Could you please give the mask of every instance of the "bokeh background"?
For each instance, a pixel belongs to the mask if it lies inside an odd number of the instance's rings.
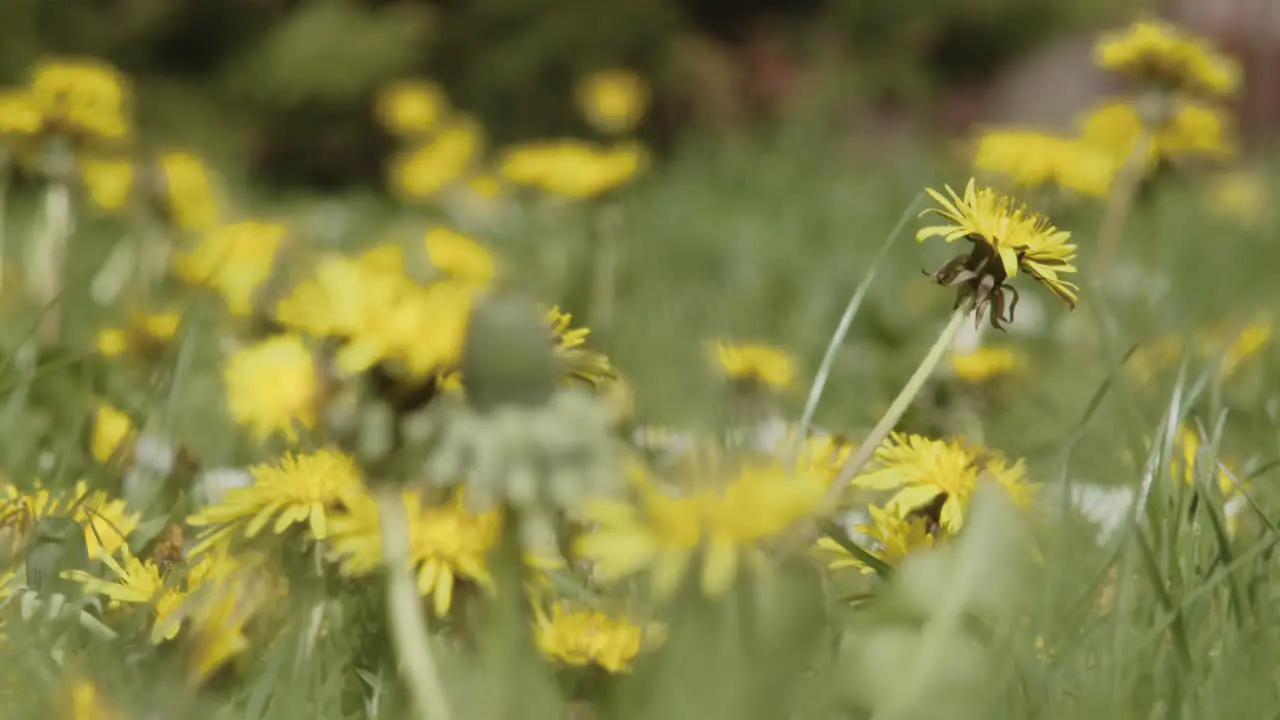
[[[576,79],[595,69],[624,65],[644,74],[654,85],[655,103],[643,132],[656,148],[668,150],[692,128],[735,129],[759,125],[800,109],[819,113],[832,134],[877,140],[887,133],[917,137],[956,134],[980,118],[1061,124],[1106,86],[1102,74],[1087,69],[1092,32],[1155,11],[1210,39],[1243,62],[1248,80],[1240,116],[1250,136],[1262,135],[1280,119],[1280,11],[1271,0],[926,0],[908,3],[889,0],[467,0],[234,0],[196,3],[183,0],[9,0],[0,7],[0,79],[17,84],[37,59],[50,54],[94,55],[109,60],[136,79],[140,126],[152,138],[205,148],[221,165],[266,186],[331,190],[378,182],[388,142],[371,115],[373,93],[390,79],[409,75],[434,77],[458,105],[479,117],[495,142],[585,130],[568,97]]]

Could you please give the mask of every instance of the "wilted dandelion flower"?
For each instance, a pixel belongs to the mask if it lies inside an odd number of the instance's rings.
[[[586,502],[582,515],[593,527],[576,542],[576,554],[593,562],[595,575],[604,582],[617,579],[649,569],[654,590],[660,597],[674,593],[696,557],[701,559],[700,585],[704,595],[719,596],[730,587],[742,563],[765,563],[761,547],[813,512],[820,502],[828,483],[816,473],[789,474],[781,464],[746,464],[727,477],[692,477],[691,488],[680,494],[646,478],[635,482],[636,502],[603,499]]]
[[[870,522],[858,524],[852,530],[868,539],[872,545],[863,549],[890,567],[896,566],[913,553],[930,548],[949,535],[948,531],[939,527],[930,528],[930,519],[918,514],[913,514],[899,507],[884,508],[873,505],[867,507]],[[827,565],[833,570],[852,567],[864,574],[872,574],[876,569],[850,553],[831,538],[823,537],[816,543],[820,550],[832,554]]]
[[[770,345],[718,341],[708,348],[723,375],[730,381],[756,384],[777,390],[785,390],[793,385],[796,375],[794,358],[784,350]]]
[[[553,661],[575,667],[597,667],[615,675],[629,671],[632,662],[646,644],[652,645],[661,639],[661,631],[657,626],[646,629],[624,617],[616,617],[597,610],[575,609],[563,602],[556,602],[551,606],[549,614],[541,608],[535,608],[534,632],[536,645],[543,656]]]
[[[231,417],[239,424],[247,428],[256,439],[262,440],[278,433],[291,441],[297,440],[297,426],[314,429],[317,419],[321,381],[316,360],[304,340],[296,334],[285,334],[269,338],[236,350],[226,361],[223,372]]]
[[[219,292],[225,300],[229,311],[236,316],[247,316],[253,312],[255,296],[259,288],[271,276],[275,259],[287,236],[287,229],[280,224],[258,220],[247,220],[215,228],[206,234],[194,249],[177,257],[175,263],[178,273],[189,283],[208,286]]]
[[[250,487],[231,489],[219,503],[203,508],[187,519],[189,525],[206,528],[192,554],[196,555],[238,535],[247,539],[254,538],[270,525],[271,533],[280,534],[299,524],[305,524],[309,533],[314,539],[322,541],[328,538],[333,517],[352,504],[364,488],[360,473],[350,457],[332,450],[320,450],[312,453],[288,453],[277,462],[259,464],[249,468],[255,482]]]
[[[1241,83],[1241,70],[1235,61],[1215,51],[1204,41],[1187,34],[1173,24],[1157,20],[1146,19],[1137,22],[1122,31],[1102,34],[1095,47],[1095,59],[1102,68],[1127,74],[1139,81],[1159,88],[1202,92],[1218,95],[1231,95],[1238,91]]]
[[[468,581],[490,590],[492,582],[485,557],[495,544],[500,526],[497,512],[472,513],[460,493],[447,502],[430,505],[418,491],[404,490],[402,499],[408,519],[410,552],[421,594],[432,599],[433,612],[441,618],[450,611],[455,588],[460,582]],[[334,517],[331,542],[334,553],[341,557],[339,570],[347,576],[366,576],[382,568],[384,561],[378,509],[373,497],[363,493],[356,496],[345,514]]]
[[[1219,110],[1207,105],[1180,101],[1167,120],[1152,128],[1148,150],[1147,164],[1152,165],[1162,160],[1192,157],[1227,158],[1236,152],[1235,140],[1226,116]],[[1098,149],[1120,162],[1133,153],[1143,131],[1143,119],[1134,103],[1124,100],[1112,100],[1098,105],[1079,120],[1082,142]]]
[[[951,368],[955,375],[961,379],[969,382],[978,383],[1014,373],[1020,369],[1022,365],[1020,356],[1009,347],[990,347],[984,346],[967,353],[951,353]]]
[[[485,285],[492,281],[496,273],[496,262],[494,256],[484,245],[465,235],[444,227],[436,227],[427,232],[425,240],[427,254],[432,265],[452,278],[481,285]]]
[[[598,131],[611,134],[625,133],[633,130],[643,117],[648,108],[651,97],[650,87],[643,77],[631,70],[618,68],[596,72],[580,80],[575,93],[577,102],[587,122]]]
[[[127,444],[135,434],[135,429],[129,416],[109,404],[99,402],[95,409],[92,423],[91,442],[91,452],[98,462],[105,463],[115,458],[122,448],[129,449]]]
[[[158,159],[159,173],[163,183],[163,200],[170,217],[178,228],[190,232],[208,232],[216,226],[218,218],[218,202],[212,179],[203,160],[191,153],[171,151],[162,153]]]
[[[1012,322],[1017,300],[1017,291],[1005,283],[1022,269],[1073,308],[1077,300],[1077,286],[1058,276],[1077,271],[1071,262],[1076,256],[1076,246],[1069,242],[1070,233],[1058,230],[1046,218],[1029,210],[1024,204],[990,189],[979,189],[971,178],[962,197],[947,187],[949,198],[929,188],[929,193],[940,206],[923,211],[941,216],[951,224],[926,227],[918,230],[917,239],[921,241],[931,237],[941,237],[948,242],[964,238],[973,245],[971,253],[953,259],[929,275],[942,285],[960,287],[962,294],[957,303],[966,295],[974,297],[976,318],[991,304],[990,320],[994,328],[1001,329],[1001,322]],[[1013,294],[1012,302],[1006,301],[1005,292]]]
[[[421,80],[411,79],[392,82],[380,90],[376,102],[376,111],[379,120],[389,133],[403,136],[422,135],[436,128],[449,111],[449,102],[443,90],[437,83]]]
[[[78,481],[67,495],[55,496],[46,488],[38,487],[25,493],[6,483],[0,485],[0,527],[11,528],[21,537],[25,537],[39,519],[52,516],[69,517],[83,526],[89,557],[95,559],[115,553],[138,525],[139,514],[130,512],[123,500],[113,498],[101,491],[90,491],[87,482]]]
[[[434,135],[432,139],[414,148],[402,151],[393,158],[389,171],[391,188],[404,198],[411,200],[423,200],[433,196],[448,185],[460,179],[466,174],[481,151],[483,136],[480,128],[472,119],[454,120]]]
[[[115,68],[101,60],[86,58],[53,58],[41,62],[34,70],[29,85],[30,98],[43,119],[45,131],[87,139],[120,140],[131,132],[127,108],[128,94],[128,80]]]
[[[970,499],[978,486],[980,477],[985,475],[1008,491],[1015,504],[1023,505],[1030,500],[1030,492],[1026,487],[1025,467],[1020,461],[1011,467],[997,455],[969,450],[957,442],[937,440],[917,435],[894,433],[875,451],[873,468],[856,476],[852,484],[865,489],[895,491],[885,506],[887,511],[904,515],[930,508],[930,523],[947,532],[957,532],[963,527]]]
[[[130,199],[134,186],[136,173],[132,162],[126,159],[94,158],[85,158],[80,163],[81,178],[88,196],[93,205],[102,210],[111,213],[117,212],[123,209]]]

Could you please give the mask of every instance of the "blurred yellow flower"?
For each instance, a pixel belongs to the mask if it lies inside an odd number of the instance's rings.
[[[476,195],[486,200],[492,200],[501,196],[503,188],[500,181],[491,174],[486,173],[474,175],[466,180],[466,186]]]
[[[610,148],[599,147],[586,141],[576,140],[539,141],[509,148],[502,157],[499,171],[504,180],[514,184],[537,188],[554,195],[572,199],[587,199],[598,196],[622,186],[642,171],[648,164],[648,153],[644,146],[634,142],[626,142]]]
[[[298,425],[309,430],[315,427],[319,410],[320,380],[316,360],[302,338],[294,333],[271,337],[237,350],[226,361],[223,373],[230,413],[234,421],[248,429],[255,439],[264,440],[273,435],[279,434],[291,442],[298,438]]]
[[[434,614],[442,618],[451,608],[454,589],[459,581],[468,581],[492,590],[492,580],[486,564],[486,556],[496,541],[500,526],[498,514],[491,512],[478,515],[470,511],[461,494],[442,504],[429,504],[416,490],[405,490],[402,498],[409,522],[411,556],[416,570],[419,590],[424,597],[431,597]],[[381,569],[384,561],[378,509],[373,497],[363,493],[355,496],[346,513],[336,516],[333,522],[331,542],[334,553],[341,557],[339,569],[346,576],[365,576]]]
[[[91,560],[115,553],[125,542],[127,537],[137,527],[139,514],[130,512],[123,500],[112,498],[102,491],[90,491],[86,481],[77,481],[69,494],[54,496],[47,488],[39,487],[25,493],[11,485],[0,481],[0,527],[11,528],[24,538],[38,519],[48,516],[62,516],[69,517],[84,526],[86,543]]]
[[[483,136],[479,125],[470,119],[455,119],[443,128],[430,140],[414,148],[402,151],[392,159],[389,171],[391,188],[402,197],[411,200],[428,199],[450,184],[464,177],[481,151]]]
[[[82,181],[92,203],[100,209],[109,212],[115,212],[124,208],[132,193],[135,180],[135,171],[132,163],[128,160],[85,158],[80,163]]]
[[[1111,156],[1076,139],[1051,135],[1040,131],[1015,128],[987,129],[979,136],[973,162],[975,169],[1004,176],[1017,185],[1030,189],[1052,184],[1089,197],[1104,197],[1108,192],[1116,164]]]
[[[49,132],[70,134],[74,136],[113,140],[122,139],[131,132],[128,110],[128,82],[124,75],[104,61],[88,58],[52,58],[40,62],[33,71],[29,88],[30,98],[43,119],[44,127]]]
[[[189,283],[208,286],[219,292],[225,300],[229,311],[236,316],[248,316],[253,312],[255,296],[259,287],[271,276],[276,256],[285,242],[288,231],[283,225],[259,220],[245,220],[216,228],[205,234],[194,249],[177,257],[174,263],[180,276]]]
[[[96,336],[95,343],[98,353],[104,357],[110,358],[136,352],[144,354],[164,347],[176,334],[181,322],[181,314],[176,312],[161,312],[134,315],[127,326],[119,327],[107,327],[100,330]]]
[[[1262,317],[1246,326],[1228,347],[1219,368],[1219,376],[1223,378],[1229,377],[1246,361],[1256,355],[1271,342],[1273,334],[1273,326],[1270,318]],[[1221,346],[1215,343],[1213,348],[1216,352]]]
[[[202,233],[210,231],[216,226],[218,217],[218,203],[212,179],[204,162],[198,157],[190,153],[170,151],[160,154],[158,161],[163,184],[163,193],[170,216],[177,227],[185,231]]]
[[[1275,215],[1270,199],[1273,193],[1272,185],[1264,174],[1250,170],[1233,170],[1215,175],[1208,183],[1205,192],[1206,204],[1212,212],[1246,227],[1258,227]]]
[[[719,341],[709,346],[709,350],[714,360],[725,377],[731,381],[756,383],[773,389],[782,390],[790,388],[795,381],[796,371],[794,359],[789,353],[782,349],[768,345],[736,343]]]
[[[39,132],[42,122],[42,117],[39,109],[35,104],[28,91],[24,89],[0,91],[0,139],[9,136],[23,137],[33,135]]]
[[[1232,468],[1219,457],[1217,462],[1221,467],[1205,468],[1200,456],[1201,446],[1199,434],[1194,430],[1187,427],[1178,428],[1174,446],[1174,452],[1170,462],[1171,479],[1184,482],[1188,485],[1194,485],[1198,475],[1207,475],[1213,477],[1224,498],[1229,498],[1238,491],[1236,484],[1231,475]]]
[[[1233,156],[1237,151],[1233,131],[1226,116],[1216,108],[1199,103],[1179,102],[1169,121],[1154,129],[1149,140],[1148,165],[1153,165],[1162,159],[1202,156],[1220,159]],[[1142,132],[1143,123],[1137,107],[1128,100],[1112,100],[1101,104],[1083,116],[1080,122],[1082,141],[1104,152],[1120,164],[1132,154]]]
[[[84,677],[76,677],[71,680],[65,692],[63,716],[67,720],[126,720],[126,715],[117,709],[94,682]]]
[[[1008,347],[993,347],[981,346],[969,353],[951,355],[951,367],[956,376],[966,381],[976,383],[983,382],[1018,371],[1022,365],[1020,356]]]
[[[942,503],[931,521],[947,532],[957,532],[963,527],[969,503],[981,477],[985,475],[1008,491],[1015,504],[1024,505],[1030,501],[1023,461],[1010,466],[1000,457],[986,451],[971,451],[958,442],[937,440],[918,435],[911,435],[894,432],[875,452],[873,468],[854,477],[853,485],[865,489],[895,491],[884,509],[902,516],[926,507],[940,499]]]
[[[696,554],[702,556],[700,584],[704,595],[719,596],[730,587],[742,562],[765,563],[760,545],[776,537],[816,510],[828,483],[816,473],[789,473],[780,464],[744,465],[726,478],[692,477],[687,491],[676,494],[648,478],[635,481],[636,503],[614,500],[588,501],[582,515],[593,526],[576,542],[575,554],[594,563],[594,572],[601,581],[611,581],[650,568],[653,590],[661,597],[670,596],[680,584]]]
[[[925,210],[923,214],[937,214],[950,224],[926,227],[917,231],[917,241],[939,236],[947,242],[964,239],[974,245],[972,254],[952,260],[931,276],[944,285],[973,285],[979,313],[988,300],[994,301],[993,324],[998,327],[997,320],[1003,320],[1005,305],[1002,293],[1005,279],[1014,277],[1021,268],[1073,308],[1077,301],[1078,286],[1058,276],[1078,271],[1072,263],[1076,255],[1076,246],[1070,242],[1070,232],[1057,230],[1044,216],[1030,211],[1024,204],[991,189],[979,189],[971,178],[962,197],[947,185],[948,197],[932,189],[927,191],[940,207]],[[1000,272],[993,275],[988,261],[1000,263]],[[994,281],[992,288],[984,286],[986,281]]]
[[[1095,46],[1095,59],[1101,67],[1130,75],[1141,81],[1160,88],[1174,88],[1220,95],[1230,95],[1237,92],[1241,84],[1241,69],[1235,61],[1213,50],[1205,41],[1187,34],[1173,24],[1159,20],[1145,19],[1138,21],[1122,31],[1102,34]]]
[[[220,503],[203,508],[188,518],[188,525],[206,528],[191,553],[197,555],[230,539],[237,534],[247,539],[253,539],[270,524],[272,533],[280,534],[298,524],[305,524],[308,532],[315,540],[323,541],[328,538],[333,517],[356,501],[363,488],[363,482],[353,460],[344,454],[329,449],[309,453],[288,453],[276,462],[259,464],[249,468],[254,481],[251,486],[229,490]]]
[[[552,661],[579,668],[594,666],[613,674],[626,673],[646,642],[653,643],[661,633],[656,626],[649,631],[623,617],[615,617],[596,610],[574,610],[565,602],[557,602],[552,605],[550,615],[540,608],[535,608],[534,628],[536,645],[543,656]]]
[[[419,286],[406,279],[394,282],[388,279],[365,289],[363,315],[360,325],[347,335],[348,339],[335,357],[336,365],[345,373],[361,373],[378,362],[393,361],[400,363],[411,376],[424,377],[456,365],[461,355],[471,306],[477,291],[473,284],[450,280]]]
[[[426,250],[432,265],[454,279],[485,285],[492,281],[496,271],[496,264],[494,256],[486,247],[469,237],[445,227],[435,227],[428,231],[425,238]]]
[[[188,681],[195,686],[200,686],[231,661],[242,656],[252,647],[247,632],[250,622],[284,594],[285,588],[282,580],[267,569],[261,556],[249,555],[224,566],[223,572],[212,574],[191,591],[170,618],[169,623],[185,624],[189,629],[187,636],[190,653],[188,659]]]
[[[379,92],[376,102],[377,118],[389,132],[398,135],[421,135],[435,129],[449,111],[448,99],[441,87],[433,82],[421,80],[398,80],[387,85]]]
[[[649,106],[651,95],[649,86],[645,79],[633,71],[619,68],[596,72],[584,78],[579,82],[575,93],[577,102],[587,122],[600,133],[619,134],[632,131],[642,119]]]
[[[567,376],[595,387],[617,378],[617,374],[608,357],[585,347],[586,340],[590,333],[590,329],[586,327],[572,328],[572,315],[561,311],[556,305],[545,313],[544,319],[550,329],[557,356],[564,362]]]
[[[866,508],[871,522],[859,524],[853,528],[854,532],[863,536],[871,542],[871,547],[863,547],[868,553],[893,568],[911,554],[933,547],[936,542],[948,536],[949,532],[942,528],[930,529],[929,519],[919,515],[913,515],[899,507],[885,508],[872,505]],[[855,567],[863,574],[871,574],[876,571],[872,566],[850,553],[837,542],[828,537],[822,537],[816,545],[819,549],[831,555],[827,565],[833,570]]]
[[[108,404],[99,402],[96,407],[92,425],[91,449],[94,457],[99,463],[105,463],[113,459],[122,447],[128,453],[127,443],[134,434],[133,423],[127,415]]]

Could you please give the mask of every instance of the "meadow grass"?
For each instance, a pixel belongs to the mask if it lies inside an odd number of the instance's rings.
[[[1034,287],[1024,288],[1023,324],[1007,334],[986,331],[983,344],[1009,345],[1025,358],[1022,371],[977,390],[942,376],[913,405],[902,427],[931,434],[977,434],[984,445],[1027,460],[1044,502],[1027,528],[996,510],[947,552],[894,578],[891,591],[862,611],[832,601],[831,623],[812,630],[779,609],[776,643],[755,646],[727,627],[790,603],[808,607],[812,597],[737,600],[732,611],[691,600],[674,623],[661,669],[636,673],[611,695],[609,718],[882,717],[1271,717],[1277,705],[1276,491],[1280,353],[1268,344],[1222,381],[1215,356],[1258,314],[1280,307],[1275,219],[1253,227],[1209,211],[1203,176],[1170,174],[1140,197],[1122,242],[1122,276],[1101,288],[1087,275],[1099,211],[1084,204],[1054,212],[1056,225],[1072,231],[1081,248],[1081,305],[1071,314]],[[794,351],[805,383],[814,374],[850,296],[866,276],[879,249],[925,187],[963,186],[968,170],[936,159],[842,144],[802,127],[767,137],[695,138],[611,203],[618,256],[615,310],[591,338],[634,384],[640,423],[680,428],[715,428],[724,402],[703,342],[720,337],[758,340]],[[3,322],[8,353],[0,371],[4,471],[11,483],[25,487],[38,473],[52,487],[84,477],[86,465],[69,460],[87,432],[91,394],[113,385],[92,360],[92,331],[119,315],[91,303],[86,280],[121,235],[118,224],[86,216],[77,223],[65,296],[67,345],[37,365],[17,351],[37,318],[11,298]],[[813,424],[856,436],[874,423],[947,319],[953,297],[920,275],[946,257],[942,247],[914,242],[914,218],[889,248],[833,361]],[[292,631],[261,652],[228,687],[211,687],[181,710],[202,717],[230,701],[232,717],[339,718],[366,716],[342,694],[353,685],[354,610],[337,606],[304,660]],[[192,333],[169,351],[146,396],[123,398],[158,424],[147,429],[190,447],[207,467],[242,465],[251,457],[225,412],[219,380],[218,311],[209,297],[182,292]],[[572,210],[476,231],[542,299],[587,317],[598,228],[592,212]],[[77,660],[122,708],[163,706],[171,676],[139,676],[134,660],[153,651],[145,642],[87,642]],[[57,668],[39,651],[39,641],[10,621],[0,657],[6,717],[42,717],[34,708],[58,686]],[[322,199],[348,223],[338,240],[353,246],[423,220],[374,194]],[[1130,488],[1146,504],[1129,510],[1107,538],[1070,501],[1073,488],[1084,484]],[[541,690],[512,660],[505,689],[471,688],[467,671],[447,667],[446,680],[460,695],[509,692],[534,683],[502,717],[548,717]],[[1168,336],[1185,339],[1187,351],[1144,379],[1124,370],[1126,356]],[[257,213],[313,221],[318,199],[270,197],[242,189]],[[1181,483],[1175,429],[1190,426],[1204,437],[1190,484]],[[1246,489],[1245,505],[1229,523],[1216,476],[1219,458]],[[11,200],[5,229],[12,239],[31,236],[36,198],[19,195]],[[772,689],[794,704],[763,702],[759,693],[784,668],[808,668],[794,687]],[[795,638],[811,637],[855,647],[840,664]],[[995,624],[972,630],[983,642],[957,639],[972,607],[985,608]],[[921,626],[922,645],[899,642],[923,604],[938,607]],[[803,386],[783,399],[787,418],[798,418],[806,398]],[[1034,537],[1035,556],[1023,564],[1015,550],[1022,530]],[[1197,342],[1195,334],[1208,327],[1224,327],[1225,339]],[[875,715],[855,709],[892,690]],[[369,680],[389,696],[390,678]],[[791,593],[809,592],[802,578]]]

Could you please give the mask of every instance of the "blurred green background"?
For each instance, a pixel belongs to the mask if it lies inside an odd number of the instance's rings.
[[[1159,3],[1118,0],[616,0],[229,0],[210,2],[180,0],[7,0],[0,4],[0,82],[19,83],[37,57],[52,53],[97,55],[130,72],[138,84],[140,124],[157,140],[202,147],[223,165],[240,169],[263,183],[326,188],[376,182],[389,140],[380,134],[370,112],[375,88],[393,78],[419,74],[440,80],[458,106],[479,116],[495,142],[552,134],[578,134],[585,128],[568,100],[574,80],[593,70],[622,64],[644,73],[654,84],[656,102],[643,133],[659,149],[671,147],[685,129],[700,123],[749,125],[767,121],[790,96],[818,100],[832,121],[888,107],[917,111],[916,116],[946,121],[940,106],[951,93],[992,81],[1044,43],[1122,21]]]

